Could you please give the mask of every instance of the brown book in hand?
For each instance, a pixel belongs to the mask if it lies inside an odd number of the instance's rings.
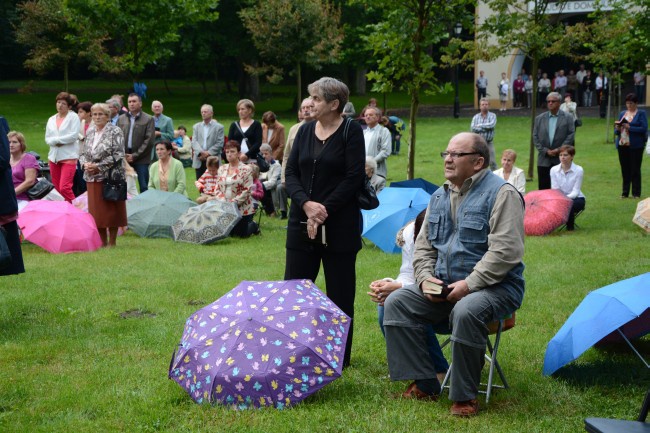
[[[442,285],[437,284],[426,279],[422,284],[422,293],[430,295],[436,298],[446,299],[449,294],[451,290],[447,285],[443,283]]]

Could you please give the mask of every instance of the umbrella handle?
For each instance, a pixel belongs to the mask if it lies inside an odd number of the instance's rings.
[[[168,372],[168,379],[172,379],[171,374],[174,361],[176,353],[176,349],[174,349],[171,359]]]

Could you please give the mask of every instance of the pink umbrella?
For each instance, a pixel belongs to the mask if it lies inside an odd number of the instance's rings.
[[[52,253],[65,253],[87,251],[93,251],[101,247],[102,243],[93,217],[89,214],[78,209],[69,202],[36,200],[30,202],[21,212],[17,221],[25,239],[39,246]]]
[[[567,222],[570,210],[572,206],[572,200],[567,197],[558,190],[549,189],[528,192],[524,197],[526,208],[525,210],[524,223],[525,234],[535,236],[546,235],[550,233]]]
[[[88,195],[86,191],[78,196],[73,200],[72,199],[72,204],[77,208],[85,212],[88,212]],[[128,228],[128,226],[118,227],[118,235],[123,235]],[[127,200],[130,200],[133,196],[127,193]]]

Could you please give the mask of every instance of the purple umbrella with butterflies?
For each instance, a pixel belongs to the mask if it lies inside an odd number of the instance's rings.
[[[223,404],[238,409],[257,407],[275,407],[279,409],[296,404],[340,376],[350,322],[350,318],[344,313],[310,280],[289,280],[264,282],[244,281],[213,303],[199,310],[187,319],[183,335],[170,365],[169,378],[180,384],[197,403]]]

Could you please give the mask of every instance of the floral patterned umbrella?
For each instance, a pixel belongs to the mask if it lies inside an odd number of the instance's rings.
[[[223,404],[238,409],[257,407],[275,407],[279,409],[298,403],[341,375],[343,358],[351,319],[346,315],[309,280],[290,280],[286,281],[262,282],[244,281],[213,303],[197,311],[186,321],[183,336],[170,366],[169,378],[179,383],[197,403]]]

